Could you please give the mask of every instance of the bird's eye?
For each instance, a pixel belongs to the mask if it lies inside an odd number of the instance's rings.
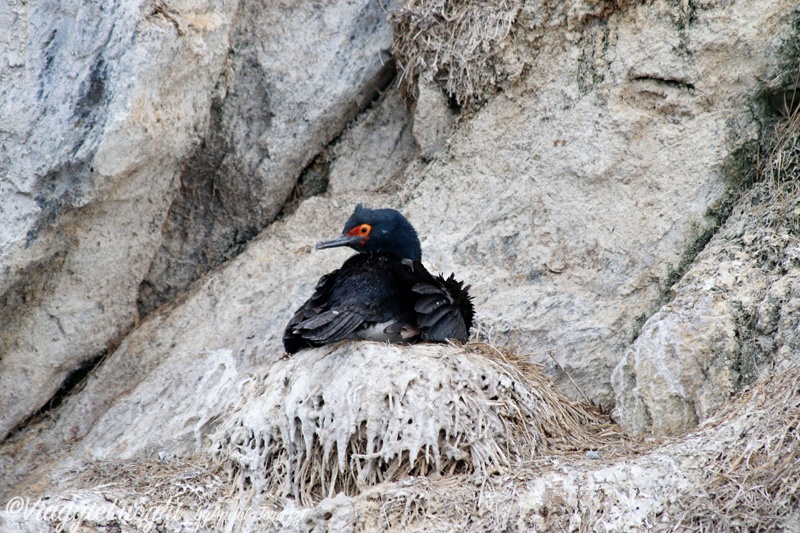
[[[364,224],[360,226],[360,231],[361,235],[365,235],[369,234],[370,230],[371,230],[371,226],[367,224]]]

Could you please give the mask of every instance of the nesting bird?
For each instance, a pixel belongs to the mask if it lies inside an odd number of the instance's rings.
[[[421,263],[421,247],[416,231],[404,216],[394,209],[369,209],[359,204],[347,221],[342,236],[316,244],[316,250],[347,246],[359,252],[345,261],[342,267],[320,278],[313,294],[288,323],[283,338],[285,350],[292,355],[302,349],[336,342],[346,339],[361,339],[396,343],[405,342],[457,340],[465,343],[471,329],[474,311],[468,289],[451,274],[449,278],[431,275]]]

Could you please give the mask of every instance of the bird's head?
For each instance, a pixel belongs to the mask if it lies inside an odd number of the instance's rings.
[[[321,242],[316,245],[316,249],[320,249],[344,246],[348,246],[359,252],[390,252],[404,258],[421,261],[421,247],[416,231],[404,216],[394,209],[371,209],[358,204],[346,223],[342,235],[333,239]]]

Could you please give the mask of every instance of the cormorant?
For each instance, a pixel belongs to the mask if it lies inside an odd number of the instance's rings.
[[[345,261],[342,267],[320,278],[310,299],[298,310],[285,329],[283,340],[286,352],[293,354],[302,349],[349,339],[360,339],[394,342],[443,341],[450,338],[465,343],[471,329],[474,311],[468,289],[451,274],[448,279],[430,274],[421,263],[421,247],[416,231],[404,216],[394,209],[370,209],[358,204],[346,223],[342,236],[316,244],[316,249],[348,246],[359,252]]]

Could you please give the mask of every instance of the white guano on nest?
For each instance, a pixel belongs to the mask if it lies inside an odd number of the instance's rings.
[[[215,434],[211,448],[215,457],[237,481],[238,490],[252,490],[277,496],[295,496],[305,505],[340,492],[353,495],[372,485],[412,475],[437,477],[457,473],[489,474],[497,470],[520,465],[548,447],[577,448],[590,445],[591,437],[582,427],[600,421],[598,410],[575,403],[556,389],[535,367],[495,350],[461,348],[441,345],[391,346],[374,343],[347,343],[341,346],[307,350],[281,361],[250,378],[241,403]]]

